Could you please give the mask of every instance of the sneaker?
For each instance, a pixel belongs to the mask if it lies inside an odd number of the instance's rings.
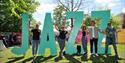
[[[118,59],[119,59],[119,56],[117,55],[114,56]]]
[[[87,55],[87,52],[86,52],[82,55]]]
[[[109,53],[108,55],[107,53],[103,56],[108,57],[109,57]]]
[[[94,53],[90,53],[90,56],[94,55]]]
[[[95,56],[99,56],[96,52]]]

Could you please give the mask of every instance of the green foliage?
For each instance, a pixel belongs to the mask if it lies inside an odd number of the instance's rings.
[[[118,16],[112,16],[110,20],[110,21],[115,28],[120,28],[122,23],[122,17]]]
[[[84,22],[86,26],[90,26],[91,24],[91,17],[86,17]]]
[[[65,15],[66,10],[64,6],[60,5],[59,5],[53,10],[54,12],[53,17],[55,22],[53,23],[58,24],[59,29],[61,25],[65,24],[66,20]]]
[[[31,19],[32,17],[32,13],[35,11],[36,7],[40,4],[38,2],[34,2],[31,0],[1,0],[0,3],[1,8],[0,11],[0,31],[3,32],[7,32],[16,31],[14,32],[19,31],[21,31],[21,19],[20,15],[23,13],[28,12],[30,16]]]
[[[122,17],[115,15],[117,16],[113,16],[112,14],[110,21],[112,23],[112,27],[113,26],[116,28],[120,28],[122,23],[122,21],[121,23]],[[84,22],[86,26],[91,26],[91,20],[92,20],[90,16],[89,16],[85,18],[85,22]],[[101,18],[96,18],[94,19],[96,23],[96,26],[99,26],[100,24]]]

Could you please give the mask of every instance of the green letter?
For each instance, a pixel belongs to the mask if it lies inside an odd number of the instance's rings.
[[[66,45],[66,52],[67,54],[71,54],[75,53],[76,49],[74,46],[75,44],[75,40],[78,32],[82,24],[83,18],[84,18],[83,13],[84,12],[80,11],[78,12],[67,12],[66,18],[67,16],[68,20],[70,18],[74,18],[75,19],[74,24],[74,26],[72,30],[68,41]]]
[[[51,17],[51,14],[50,13],[46,13],[45,20],[44,19],[44,24],[41,36],[40,44],[38,53],[43,55],[45,53],[45,49],[48,48],[50,48],[51,54],[52,55],[56,55],[57,53],[57,51],[55,41],[55,37],[53,29],[53,25]]]
[[[105,30],[107,26],[107,24],[110,18],[110,11],[92,11],[92,16],[93,20],[95,18],[101,18],[100,25],[99,24],[99,29]],[[98,31],[99,36],[98,37],[98,53],[104,53],[105,52],[105,48],[101,47],[102,45],[102,39],[104,38],[104,34],[99,32]],[[111,49],[109,49],[109,52],[111,52]]]
[[[26,50],[27,51],[29,43],[27,42],[29,42],[28,37],[29,37],[28,33],[29,35],[28,31],[29,33],[28,27],[29,29],[29,23],[28,18],[29,20],[29,15],[26,13],[24,13],[21,15],[22,19],[22,47],[21,48],[17,47],[14,47],[12,50],[12,52],[18,55],[23,54],[25,54]]]

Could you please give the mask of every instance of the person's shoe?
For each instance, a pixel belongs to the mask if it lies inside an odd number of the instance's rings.
[[[119,59],[119,56],[117,55],[114,56],[118,59]]]
[[[35,57],[37,56],[33,55],[33,59],[37,58]]]
[[[95,56],[99,56],[96,52]]]
[[[82,55],[87,55],[87,52],[86,52]]]
[[[77,53],[78,56],[80,56],[80,53]]]
[[[55,58],[55,62],[57,62],[63,58],[60,56]]]
[[[106,57],[109,57],[109,54],[105,54]]]
[[[64,50],[63,55],[66,55],[66,52]]]
[[[90,56],[93,56],[94,54],[95,53],[90,53]]]
[[[63,60],[61,59],[64,57],[60,56],[58,58],[59,60]]]

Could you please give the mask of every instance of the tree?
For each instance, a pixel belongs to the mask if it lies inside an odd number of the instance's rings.
[[[62,25],[64,24],[66,19],[65,16],[66,9],[63,7],[65,6],[59,5],[54,9],[54,12],[53,17],[55,22],[54,23],[58,25],[59,29],[61,26]]]
[[[122,23],[122,17],[115,15],[117,16],[113,16],[112,14],[110,21],[115,28],[120,28]]]
[[[21,19],[20,15],[23,13],[28,12],[30,13],[30,20],[32,17],[32,13],[35,11],[36,7],[40,4],[38,2],[34,2],[31,0],[1,0],[0,3],[1,7],[0,12],[0,25],[1,23],[0,27],[0,31],[3,32],[7,32],[16,31],[14,32],[19,31],[21,31]],[[32,2],[32,6],[31,4]]]
[[[58,0],[58,1],[61,5],[65,7],[66,11],[78,11],[83,2],[83,0]],[[71,18],[71,27],[73,27],[73,18]]]
[[[90,16],[86,16],[84,22],[84,23],[86,26],[90,26],[91,24],[91,17]]]

